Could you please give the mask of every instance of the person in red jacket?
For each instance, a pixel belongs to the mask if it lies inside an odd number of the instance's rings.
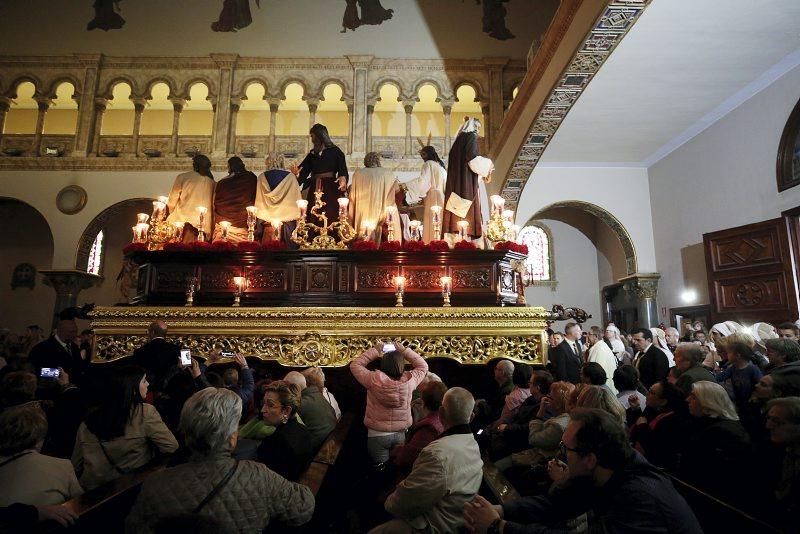
[[[380,343],[366,351],[350,364],[350,370],[357,381],[367,389],[367,402],[364,423],[368,430],[367,448],[374,465],[382,467],[388,461],[390,448],[405,442],[405,431],[412,425],[411,402],[413,392],[424,378],[428,370],[428,365],[420,355],[396,341],[393,345]],[[380,370],[370,371],[366,365],[380,357]],[[412,365],[412,371],[404,371],[406,360]]]
[[[419,386],[418,390],[422,404],[422,418],[409,429],[405,443],[394,447],[390,452],[390,457],[394,465],[404,472],[410,472],[412,467],[420,452],[424,448],[440,435],[443,430],[443,425],[439,413],[442,400],[447,388],[442,382],[430,381]]]

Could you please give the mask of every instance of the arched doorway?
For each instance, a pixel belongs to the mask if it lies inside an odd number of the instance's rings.
[[[0,223],[6,228],[24,229],[24,231],[10,231],[0,232],[0,256],[3,260],[0,264],[0,328],[8,328],[11,333],[18,334],[23,332],[28,325],[38,324],[47,332],[52,322],[51,316],[55,300],[55,294],[51,288],[45,286],[38,274],[39,269],[48,269],[52,266],[54,243],[50,227],[44,216],[29,204],[13,198],[0,197]]]

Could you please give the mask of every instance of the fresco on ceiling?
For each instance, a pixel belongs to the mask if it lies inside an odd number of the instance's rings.
[[[394,10],[382,7],[381,0],[345,0],[341,34],[350,30],[354,31],[362,25],[380,25],[393,17]],[[253,21],[250,6],[250,0],[222,0],[222,8],[217,21],[211,23],[211,30],[215,32],[234,32],[248,27]],[[482,31],[496,40],[512,39],[516,37],[506,26],[507,11],[504,4],[511,0],[475,0],[476,5],[482,6]],[[87,25],[87,30],[101,29],[105,31],[121,29],[126,21],[120,14],[120,0],[93,0],[95,16]],[[260,8],[260,0],[255,0],[256,6]]]

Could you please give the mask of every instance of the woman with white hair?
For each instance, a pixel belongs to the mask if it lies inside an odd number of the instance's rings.
[[[241,398],[232,391],[219,388],[206,388],[193,395],[185,404],[181,412],[180,431],[184,437],[186,447],[191,454],[189,462],[152,475],[146,480],[126,522],[126,532],[150,533],[162,517],[186,514],[211,516],[223,523],[225,532],[261,532],[274,518],[289,526],[304,524],[311,519],[315,504],[313,495],[307,487],[288,481],[260,463],[246,460],[238,461],[231,456],[238,439],[237,429],[242,407]]]
[[[747,487],[754,479],[753,450],[749,436],[740,422],[734,405],[725,389],[718,384],[707,381],[698,381],[693,384],[691,392],[686,399],[690,416],[686,434],[686,440],[683,445],[679,470],[681,477],[720,499],[741,505],[744,496],[748,494]]]

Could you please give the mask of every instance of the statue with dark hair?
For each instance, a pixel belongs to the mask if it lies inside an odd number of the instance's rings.
[[[234,156],[228,160],[229,175],[216,184],[214,195],[214,240],[222,239],[223,231],[219,223],[226,221],[231,224],[227,232],[227,240],[231,242],[239,242],[247,240],[247,207],[255,205],[257,186],[257,178],[255,174],[247,170],[241,158]]]
[[[178,222],[184,222],[183,242],[194,242],[197,238],[199,229],[199,218],[198,207],[204,207],[208,210],[211,210],[214,191],[214,177],[211,171],[211,161],[207,156],[199,154],[192,157],[192,164],[193,170],[181,174],[176,177],[167,201],[168,214],[167,221],[171,224]],[[211,216],[206,216],[202,229],[207,236],[211,237]]]
[[[434,213],[432,209],[435,205],[440,208],[439,219],[440,226],[442,221],[442,215],[441,211],[444,207],[444,192],[447,179],[447,171],[435,148],[429,144],[425,145],[418,140],[421,146],[419,153],[423,161],[419,177],[403,184],[402,187],[405,192],[405,199],[410,204],[423,202],[422,238],[424,242],[429,242],[435,239],[434,230]]]

